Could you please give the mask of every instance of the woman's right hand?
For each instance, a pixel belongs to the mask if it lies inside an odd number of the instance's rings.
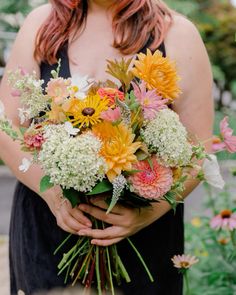
[[[71,203],[66,199],[62,199],[58,194],[54,194],[54,196],[49,198],[46,201],[50,209],[54,215],[56,219],[57,223],[58,226],[65,231],[74,234],[78,234],[79,231],[83,229],[91,228],[92,227],[92,223],[91,222],[78,207],[72,208]]]

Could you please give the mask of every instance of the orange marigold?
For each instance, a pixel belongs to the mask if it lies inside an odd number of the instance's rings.
[[[152,55],[151,50],[147,49],[147,54],[142,53],[138,54],[138,60],[134,61],[134,67],[132,70],[133,74],[138,78],[146,82],[148,90],[156,89],[158,94],[159,95],[166,99],[172,100],[178,97],[181,92],[179,86],[178,87],[179,76],[177,75],[176,64],[167,57],[163,57],[162,53],[157,49]]]
[[[141,142],[134,142],[135,135],[132,132],[132,130],[122,123],[114,127],[110,122],[103,121],[105,122],[100,123],[93,127],[93,133],[101,139],[103,143],[101,150],[101,154],[105,159],[107,163],[108,168],[107,176],[110,182],[123,171],[127,171],[132,170],[132,165],[137,162],[137,157],[136,159],[135,153],[140,146],[141,146]]]

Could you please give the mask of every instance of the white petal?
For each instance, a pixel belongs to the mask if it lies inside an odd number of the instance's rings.
[[[72,76],[71,81],[72,86],[77,86],[78,88],[78,92],[74,95],[78,98],[82,98],[83,99],[86,95],[87,92],[94,82],[94,80],[89,78],[86,74],[86,76],[82,76],[79,74],[77,74]]]
[[[225,182],[222,177],[220,172],[220,168],[216,156],[212,154],[211,154],[208,156],[212,159],[211,160],[205,159],[202,167],[203,169],[203,171],[206,182],[213,186],[217,188],[223,189]]]
[[[28,158],[23,158],[22,161],[21,165],[19,166],[19,170],[23,172],[27,172],[30,167],[32,163],[31,160],[27,159]]]
[[[2,101],[0,101],[0,119],[4,119],[5,110],[4,103],[3,105]]]
[[[71,135],[77,135],[77,133],[81,130],[78,128],[74,128],[72,124],[69,122],[65,122],[64,127],[68,134]]]

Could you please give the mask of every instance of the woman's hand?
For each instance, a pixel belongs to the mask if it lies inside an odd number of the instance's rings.
[[[169,210],[170,208],[166,201],[165,205],[161,202],[151,207],[143,208],[139,209],[129,208],[119,205],[116,205],[113,209],[111,213],[105,214],[108,207],[104,200],[97,198],[90,201],[94,204],[92,205],[83,204],[79,205],[79,209],[86,213],[87,213],[99,220],[101,220],[108,224],[112,225],[103,229],[93,229],[89,228],[85,229],[82,229],[77,233],[82,236],[88,236],[92,238],[91,243],[102,246],[108,246],[116,243],[127,237],[128,237],[136,233],[153,222]],[[163,210],[162,206],[165,206],[165,209]],[[159,204],[159,208],[157,207]]]
[[[88,229],[92,227],[92,223],[91,222],[78,207],[72,208],[71,204],[70,204],[69,200],[60,198],[59,194],[55,194],[54,197],[48,198],[48,202],[46,199],[46,201],[50,209],[54,215],[56,219],[57,223],[57,225],[65,231],[74,234],[78,234],[78,230],[79,231],[83,229]]]

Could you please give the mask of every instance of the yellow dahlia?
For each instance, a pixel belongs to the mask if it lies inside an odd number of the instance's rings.
[[[81,100],[74,98],[68,100],[68,102],[63,105],[63,108],[66,114],[70,119],[70,120],[74,126],[80,125],[78,126],[80,127],[84,126],[87,127],[92,126],[98,123],[102,120],[100,116],[102,112],[107,110],[109,101],[106,99],[101,99],[99,95],[92,95],[94,96],[89,96],[82,100]]]
[[[110,182],[123,171],[127,171],[132,170],[132,165],[137,162],[137,157],[136,159],[135,153],[140,146],[141,146],[141,142],[134,142],[135,135],[132,132],[127,126],[121,123],[119,125],[115,126],[108,122],[105,121],[93,127],[93,133],[101,139],[103,143],[101,150],[101,154],[105,159],[107,163],[108,168],[107,176]]]
[[[172,100],[178,97],[181,91],[178,85],[179,77],[177,74],[176,64],[168,58],[162,56],[162,53],[158,50],[153,53],[152,55],[151,50],[147,49],[147,54],[142,53],[138,54],[138,59],[134,63],[134,67],[132,70],[133,74],[138,78],[146,82],[147,87],[149,90],[156,89],[158,94],[159,95],[166,99]]]

